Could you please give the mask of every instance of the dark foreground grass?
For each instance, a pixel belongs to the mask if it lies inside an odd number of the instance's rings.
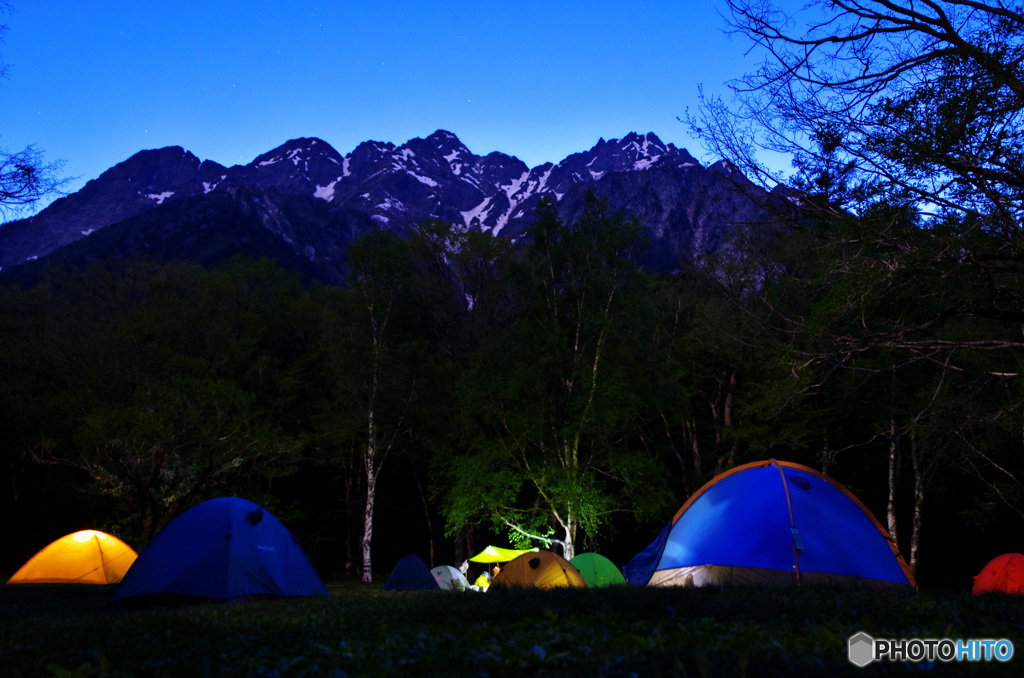
[[[1024,675],[1024,602],[1019,597],[942,592],[905,595],[831,588],[702,590],[623,588],[596,590],[505,590],[484,594],[441,592],[382,592],[378,588],[352,584],[333,588],[329,599],[272,599],[126,610],[106,605],[112,589],[81,587],[0,587],[0,676],[554,676],[725,676]],[[1022,655],[1007,663],[874,664],[860,670],[847,661],[847,638],[860,630],[878,638],[1007,638]]]

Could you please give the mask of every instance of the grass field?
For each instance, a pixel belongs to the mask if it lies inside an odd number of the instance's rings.
[[[632,588],[580,590],[503,590],[485,594],[442,592],[382,592],[378,586],[336,582],[329,598],[254,600],[126,610],[106,605],[112,588],[51,586],[0,586],[0,676],[562,676],[724,676],[1024,675],[1024,600],[1012,596],[938,592],[899,594],[826,588],[696,590]],[[860,630],[876,638],[1007,638],[1022,654],[1006,663],[880,663],[858,669],[847,660],[847,639]]]

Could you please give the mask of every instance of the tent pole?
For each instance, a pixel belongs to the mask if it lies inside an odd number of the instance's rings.
[[[768,462],[775,467],[779,473],[786,499],[791,531],[791,539],[793,550],[794,571],[796,576],[796,582],[799,587],[801,583],[798,554],[798,550],[793,531],[795,527],[793,516],[791,503],[785,476],[780,465],[773,458]]]

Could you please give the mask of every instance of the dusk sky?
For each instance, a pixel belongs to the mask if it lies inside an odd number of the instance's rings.
[[[400,144],[440,129],[450,130],[478,156],[497,150],[518,157],[531,167],[591,148],[598,140],[651,131],[707,162],[713,162],[677,119],[695,106],[700,83],[708,93],[728,93],[724,84],[758,65],[745,39],[724,34],[723,0],[670,0],[463,2],[265,0],[144,3],[137,0],[13,0],[13,14],[0,16],[7,29],[0,57],[9,70],[0,87],[0,147],[13,152],[33,143],[50,160],[64,159],[72,191],[140,150],[178,145],[200,157],[228,165],[243,164],[295,137],[319,137],[345,155],[366,139]]]

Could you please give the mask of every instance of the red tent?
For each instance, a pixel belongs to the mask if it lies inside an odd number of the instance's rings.
[[[997,592],[1020,594],[1024,593],[1024,555],[1017,553],[1008,553],[996,557],[989,562],[974,579],[972,593]]]

